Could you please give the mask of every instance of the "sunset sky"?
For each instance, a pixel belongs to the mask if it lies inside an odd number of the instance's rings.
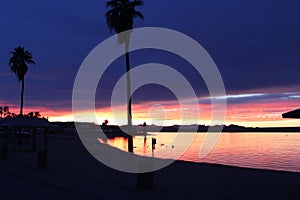
[[[216,63],[222,76],[228,97],[218,97],[227,98],[228,104],[225,124],[233,124],[258,127],[275,126],[300,126],[300,120],[282,119],[281,114],[300,107],[300,33],[299,12],[300,2],[296,0],[281,1],[277,0],[256,0],[248,1],[234,0],[178,1],[145,0],[145,5],[138,9],[144,14],[145,20],[136,20],[135,27],[163,27],[179,31],[191,37],[204,47]],[[75,78],[80,65],[91,50],[101,42],[113,35],[107,28],[104,16],[105,12],[105,1],[101,0],[77,1],[44,0],[40,1],[33,0],[21,1],[2,0],[0,4],[1,30],[0,61],[0,106],[9,106],[12,112],[19,113],[20,85],[15,75],[11,73],[8,64],[10,53],[14,48],[20,45],[31,51],[36,64],[30,67],[25,79],[25,101],[24,105],[25,113],[32,111],[39,111],[51,121],[72,121],[72,91]],[[138,124],[143,122],[168,125],[177,124],[190,124],[191,121],[180,121],[180,109],[174,95],[166,88],[156,85],[148,85],[136,91],[133,97],[133,122]],[[162,63],[176,69],[189,80],[198,98],[200,113],[200,124],[210,124],[210,100],[206,86],[202,79],[188,62],[177,56],[167,52],[156,50],[142,50],[131,53],[131,61],[132,67],[151,62]],[[125,71],[124,57],[119,57],[108,69],[100,81],[96,96],[96,105],[99,124],[106,118],[112,124],[116,123],[112,116],[110,106],[110,97],[115,84]],[[121,112],[117,113],[124,118],[123,124],[126,124],[126,114]],[[153,114],[151,119],[149,112]]]

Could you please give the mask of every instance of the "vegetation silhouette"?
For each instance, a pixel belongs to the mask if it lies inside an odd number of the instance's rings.
[[[9,111],[9,107],[7,106],[0,106],[0,119],[4,118],[8,116],[12,116],[11,115],[15,116],[17,114],[12,113]]]
[[[108,121],[106,118],[102,124],[102,126],[107,126],[109,121]]]
[[[142,13],[136,10],[136,7],[142,6],[144,4],[143,0],[111,0],[106,2],[106,8],[109,9],[105,14],[107,25],[111,32],[114,31],[119,34],[123,32],[128,31],[126,35],[122,37],[119,35],[118,40],[119,44],[125,43],[126,57],[126,61],[127,83],[127,103],[128,101],[127,109],[127,113],[128,127],[132,132],[132,117],[131,100],[131,96],[130,63],[129,48],[130,38],[130,34],[134,24],[134,19],[136,18],[145,19]],[[128,151],[133,153],[133,139],[131,135],[129,135],[128,142]]]
[[[16,48],[11,52],[12,56],[9,61],[9,65],[12,72],[15,73],[18,79],[19,82],[20,80],[22,84],[21,93],[20,112],[20,116],[24,115],[23,114],[23,110],[24,94],[24,82],[25,76],[28,70],[28,68],[27,64],[35,64],[34,60],[33,62],[32,54],[28,51],[25,50],[24,47],[20,47],[20,46]]]
[[[18,117],[27,118],[42,118],[42,116],[39,111],[32,111],[26,114],[24,114],[21,116],[9,111],[9,107],[7,106],[0,106],[0,123],[2,119],[7,118],[20,118]],[[44,116],[43,118],[45,118]]]

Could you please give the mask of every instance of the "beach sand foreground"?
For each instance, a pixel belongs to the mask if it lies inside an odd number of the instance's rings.
[[[8,160],[0,160],[0,195],[1,199],[107,199],[300,199],[300,174],[296,173],[240,168],[209,164],[202,164],[177,161],[168,167],[154,173],[154,178],[155,188],[151,190],[136,190],[137,174],[128,174],[114,170],[102,164],[90,155],[78,139],[70,139],[55,137],[51,137],[48,158],[48,170],[38,170],[36,167],[36,153],[28,151],[14,152],[10,150],[8,156]]]

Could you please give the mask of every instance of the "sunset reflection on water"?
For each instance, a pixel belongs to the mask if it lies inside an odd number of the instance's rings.
[[[211,152],[207,156],[202,159],[199,158],[199,151],[205,139],[205,133],[198,133],[189,147],[178,159],[181,160],[196,162],[200,162],[215,163],[227,165],[245,167],[289,171],[300,172],[300,133],[223,133]],[[156,134],[155,133],[146,137],[142,136],[134,137],[134,153],[145,156],[152,156],[151,138],[156,138],[157,142],[154,156],[161,158],[173,158],[177,153],[185,150],[185,147],[179,142],[175,142],[176,133],[164,133]],[[119,137],[107,139],[107,144],[111,145],[124,151],[127,151],[127,138]],[[184,133],[188,135],[193,133]]]

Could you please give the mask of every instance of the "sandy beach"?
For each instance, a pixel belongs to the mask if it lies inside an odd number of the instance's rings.
[[[112,169],[104,165],[92,157],[84,147],[78,138],[70,137],[51,136],[50,140],[48,158],[48,170],[37,170],[36,157],[37,157],[35,152],[20,149],[16,152],[9,150],[7,160],[0,160],[0,174],[1,180],[0,195],[1,199],[117,199],[300,199],[300,193],[299,189],[300,181],[300,174],[296,173],[242,168],[209,164],[189,163],[190,162],[177,161],[168,167],[154,173],[154,189],[144,190],[137,190],[136,185],[137,175],[120,172]],[[30,144],[25,142],[24,147]]]
[[[1,0],[1,4],[0,89],[0,200],[84,200],[89,199],[120,200],[194,200],[220,199],[239,200],[300,200],[300,58],[299,54],[300,44],[300,0],[280,1],[265,0],[231,1],[193,1],[125,0],[63,1],[59,0],[43,1],[32,0],[22,1]],[[125,172],[144,172],[139,174]]]

